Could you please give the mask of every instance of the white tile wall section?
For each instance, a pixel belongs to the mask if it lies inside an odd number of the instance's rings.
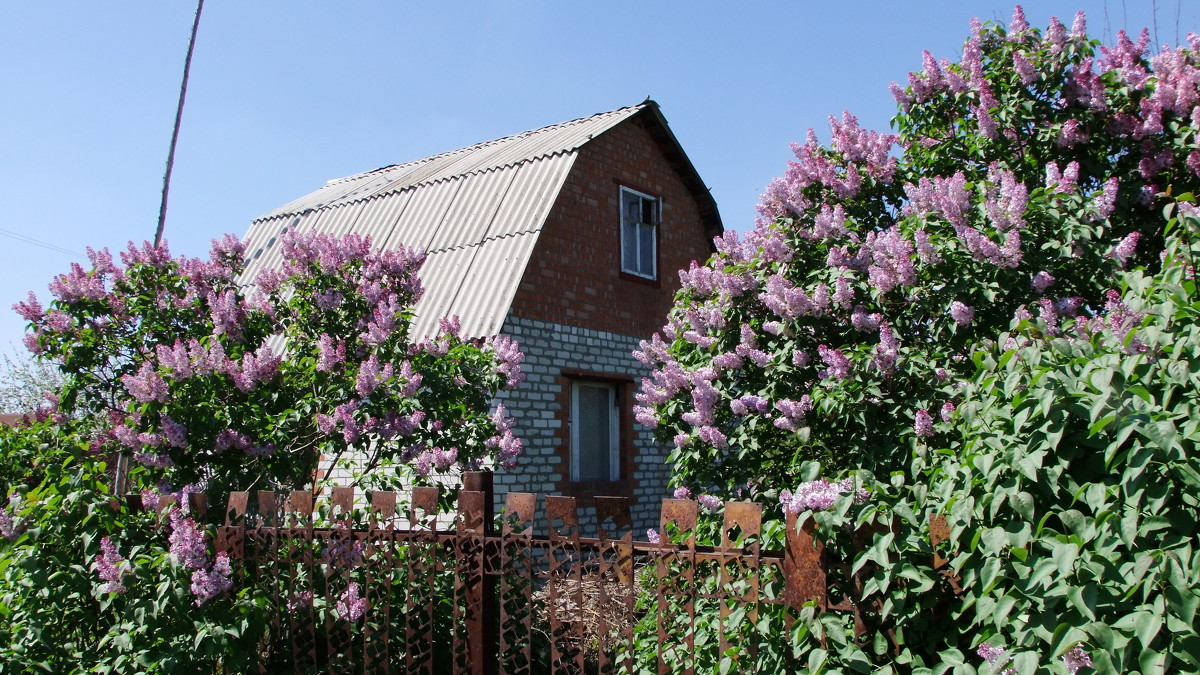
[[[505,321],[503,332],[518,341],[525,356],[523,368],[527,375],[525,383],[515,391],[503,392],[500,398],[517,422],[515,428],[526,447],[517,469],[496,474],[497,507],[504,502],[502,493],[513,491],[535,492],[541,495],[556,493],[556,484],[560,480],[558,451],[561,441],[557,433],[566,417],[559,402],[561,386],[556,381],[564,369],[631,378],[638,385],[642,377],[650,375],[648,369],[631,355],[641,342],[638,337],[510,316]],[[668,470],[665,463],[666,448],[654,442],[652,431],[634,422],[632,444],[638,454],[632,478],[638,482],[633,492],[633,515],[635,532],[641,538],[647,528],[657,526],[662,497],[667,497]],[[581,514],[586,529],[593,515]]]

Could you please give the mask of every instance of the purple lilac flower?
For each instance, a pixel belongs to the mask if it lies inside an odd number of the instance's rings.
[[[294,592],[289,595],[286,601],[285,607],[289,613],[295,613],[301,610],[312,606],[313,598],[313,592],[309,590],[305,591]]]
[[[1028,191],[1025,185],[1017,180],[1013,172],[1000,168],[996,163],[989,168],[987,180],[989,184],[985,201],[985,208],[989,218],[997,232],[1005,232],[1011,229],[1019,229],[1025,226],[1023,215],[1027,205]]]
[[[142,453],[140,452],[133,455],[134,460],[145,466],[156,468],[167,468],[173,466],[174,462],[169,456],[150,453]]]
[[[245,311],[237,299],[236,291],[228,290],[219,295],[208,293],[207,301],[211,309],[211,317],[214,335],[227,335],[236,342],[240,342],[242,337],[241,324],[245,318]]]
[[[1132,257],[1136,251],[1137,245],[1141,235],[1139,232],[1133,232],[1122,239],[1114,248],[1110,253],[1109,256],[1117,260],[1118,264],[1123,268],[1127,263],[1128,259]]]
[[[191,579],[191,590],[196,597],[195,604],[198,608],[209,600],[231,589],[233,584],[231,577],[232,573],[228,556],[225,552],[217,553],[215,561],[207,571],[203,569],[196,569],[193,573]]]
[[[947,402],[943,404],[940,414],[942,420],[947,423],[951,421],[956,408],[952,402],[947,401]]]
[[[272,381],[278,374],[282,356],[275,355],[270,345],[263,345],[253,353],[247,353],[242,360],[240,373],[232,375],[236,385],[245,393],[252,389],[255,385]]]
[[[871,363],[887,377],[894,373],[899,356],[899,343],[895,333],[887,322],[881,322],[879,328],[879,341],[874,350],[874,356]]]
[[[1115,208],[1119,185],[1119,181],[1115,176],[1105,182],[1102,192],[1094,198],[1093,203],[1098,215],[1102,218],[1108,218],[1113,212]]]
[[[1037,293],[1042,294],[1051,286],[1055,283],[1056,279],[1047,272],[1043,270],[1038,272],[1031,280],[1031,285]]]
[[[163,414],[162,419],[163,435],[167,443],[172,446],[178,448],[184,448],[188,447],[187,432],[185,425],[176,422],[169,416]]]
[[[333,544],[322,551],[322,560],[328,564],[337,567],[352,569],[360,565],[366,544],[362,541],[351,541],[349,531],[343,526],[339,526],[342,538],[338,539]]]
[[[129,572],[128,561],[119,554],[116,547],[108,537],[103,537],[100,543],[102,553],[96,556],[94,560],[97,569],[97,573],[101,580],[106,582],[102,592],[108,593],[124,593],[126,589],[121,581],[123,576]]]
[[[343,300],[342,294],[334,289],[323,293],[315,293],[313,297],[314,302],[319,309],[325,312],[336,310]]]
[[[916,413],[914,423],[914,432],[919,436],[926,437],[930,437],[934,434],[932,417],[926,409],[919,409]]]
[[[877,332],[882,315],[878,313],[868,314],[862,305],[856,305],[851,315],[851,324],[856,331],[863,332]]]
[[[839,495],[853,491],[855,503],[865,503],[869,498],[869,492],[864,488],[854,489],[854,479],[848,478],[837,483],[832,483],[825,478],[821,478],[801,484],[794,493],[787,490],[782,491],[780,495],[780,502],[786,512],[797,513],[808,510],[819,511],[831,508]]]
[[[360,396],[365,398],[371,395],[379,386],[392,378],[393,374],[393,367],[391,363],[385,364],[381,368],[376,354],[373,353],[361,364],[356,382],[356,390]]]
[[[847,357],[838,349],[832,349],[824,345],[819,345],[818,350],[821,359],[829,368],[821,373],[821,377],[832,377],[838,379],[845,379],[850,373],[851,363]]]
[[[172,530],[169,540],[169,550],[177,562],[190,569],[200,570],[204,568],[207,562],[207,547],[204,533],[192,518],[184,516],[180,509],[176,508],[171,511],[169,518]]]
[[[1085,39],[1087,33],[1085,12],[1082,10],[1078,10],[1075,15],[1070,35],[1071,39]]]
[[[970,325],[973,321],[975,316],[975,312],[973,308],[957,300],[951,303],[950,314],[954,321],[960,326],[964,327]]]
[[[22,529],[17,522],[15,515],[19,507],[21,500],[20,495],[14,494],[9,498],[9,504],[5,507],[0,507],[0,537],[10,540],[14,539],[21,533]]]
[[[491,350],[499,361],[497,372],[507,377],[505,387],[510,389],[515,387],[525,380],[526,376],[521,367],[524,356],[517,341],[502,335],[489,337],[485,342],[485,346]]]
[[[339,617],[350,622],[355,622],[364,616],[368,608],[368,600],[359,596],[360,591],[357,582],[351,582],[344,593],[340,597],[335,606]]]
[[[724,433],[720,431],[717,427],[706,425],[698,428],[697,432],[697,436],[701,441],[718,448],[724,448],[728,446],[728,440]]]
[[[26,301],[15,303],[12,307],[19,315],[27,321],[33,322],[41,318],[44,310],[41,304],[34,293],[30,291],[27,296]]]
[[[168,397],[168,390],[165,381],[158,374],[151,363],[147,361],[142,364],[137,374],[127,374],[122,377],[122,381],[128,393],[139,403],[146,403],[154,401],[161,402],[166,402]]]
[[[854,294],[853,288],[849,284],[848,278],[844,276],[839,276],[835,283],[835,290],[831,299],[835,305],[844,309],[850,307]]]
[[[159,362],[170,370],[172,379],[183,379],[189,377],[193,374],[193,370],[187,347],[182,341],[177,340],[172,348],[161,344],[156,347],[156,355]]]
[[[332,337],[326,334],[322,334],[318,341],[318,357],[317,370],[323,372],[328,372],[334,370],[338,364],[344,363],[346,357],[345,348],[345,342],[340,340],[335,345]]]
[[[730,409],[735,415],[744,416],[752,412],[765,413],[769,408],[769,402],[761,396],[752,394],[748,394],[730,401]]]
[[[1080,668],[1086,667],[1091,668],[1093,664],[1090,656],[1084,648],[1082,644],[1076,644],[1061,656],[1070,674],[1075,675]]]
[[[803,395],[799,401],[784,399],[775,402],[775,408],[781,412],[782,416],[773,421],[774,426],[787,431],[798,431],[801,427],[808,412],[812,411],[813,405],[811,399],[808,395]]]
[[[995,675],[1016,675],[1016,671],[1014,667],[1006,665],[1012,660],[1006,649],[995,647],[986,643],[980,645],[976,651],[977,655],[989,664],[989,670]]]
[[[659,544],[662,542],[662,538],[660,534],[657,530],[653,529],[649,529],[646,531],[647,541],[654,544]]]
[[[1010,37],[1016,37],[1021,33],[1029,29],[1029,25],[1024,14],[1022,6],[1018,4],[1015,6],[1011,22],[1009,28]]]
[[[675,489],[673,495],[675,499],[690,499],[692,495],[690,489],[684,486]]]
[[[73,304],[85,300],[101,300],[107,293],[102,276],[97,274],[89,274],[77,263],[72,263],[70,272],[56,277],[49,285],[50,292],[58,299],[69,304]]]
[[[1059,146],[1070,147],[1084,143],[1089,140],[1089,135],[1085,132],[1080,130],[1079,120],[1073,119],[1069,119],[1062,127],[1057,143]]]
[[[1028,85],[1032,84],[1037,78],[1036,70],[1031,62],[1022,54],[1018,52],[1013,54],[1013,64],[1015,72],[1017,73],[1023,84]]]
[[[715,511],[721,508],[723,502],[715,496],[707,494],[703,494],[695,498],[697,502],[708,511]]]

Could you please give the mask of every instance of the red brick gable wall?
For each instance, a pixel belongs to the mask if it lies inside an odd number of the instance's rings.
[[[692,260],[706,261],[711,249],[694,199],[636,116],[589,142],[581,150],[540,235],[538,243],[511,306],[512,315],[628,335],[648,337],[663,326],[679,283],[678,270],[688,268]],[[652,282],[620,274],[620,238],[619,189],[621,185],[661,198],[662,211],[658,237],[658,281]]]

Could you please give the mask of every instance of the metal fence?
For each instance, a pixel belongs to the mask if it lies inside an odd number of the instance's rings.
[[[693,500],[664,499],[661,507],[661,543],[636,540],[626,497],[595,497],[597,537],[581,537],[579,510],[574,497],[546,496],[544,517],[538,519],[536,494],[509,493],[500,519],[493,518],[491,473],[467,473],[452,531],[438,530],[438,489],[414,488],[407,513],[398,513],[398,494],[373,491],[354,520],[355,490],[335,487],[328,501],[315,504],[311,492],[231,494],[216,546],[240,562],[236,583],[259,588],[278,609],[264,651],[264,672],[393,673],[628,673],[772,672],[802,655],[789,653],[788,637],[800,612],[846,612],[860,635],[887,630],[870,622],[871,604],[861,599],[865,568],[852,575],[848,565],[830,559],[810,528],[797,529],[794,515],[787,520],[785,550],[763,550],[760,539],[763,527],[761,506],[748,502],[726,502],[718,547],[697,545],[698,507]],[[367,610],[356,617],[352,584]],[[204,495],[192,495],[192,508],[205,509]],[[868,546],[871,532],[859,532]],[[830,599],[832,587],[843,589]]]

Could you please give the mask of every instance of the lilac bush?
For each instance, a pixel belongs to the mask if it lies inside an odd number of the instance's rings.
[[[518,386],[523,379],[520,346],[506,337],[467,339],[455,318],[444,319],[431,337],[410,335],[413,307],[423,291],[417,273],[424,256],[409,248],[377,253],[365,237],[310,234],[281,236],[282,266],[262,273],[250,285],[243,277],[245,246],[232,235],[215,242],[208,260],[171,256],[166,246],[132,245],[118,256],[89,249],[90,266],[74,265],[50,284],[52,299],[45,305],[33,294],[14,308],[30,323],[25,346],[62,373],[62,387],[20,427],[0,429],[0,576],[6,619],[0,623],[0,661],[18,670],[137,672],[250,672],[287,670],[277,613],[305,610],[359,621],[368,607],[355,582],[339,597],[326,581],[280,589],[283,579],[247,574],[242,562],[214,550],[212,522],[221,520],[231,490],[321,489],[318,466],[354,455],[360,483],[378,488],[427,483],[444,474],[490,466],[513,468],[523,449],[506,409],[492,403],[499,390]],[[348,540],[323,561],[353,574],[365,550]],[[214,508],[206,513],[183,509],[193,492],[205,492]],[[142,510],[123,509],[117,491],[141,495]],[[314,592],[331,598],[314,603]]]
[[[165,246],[130,245],[117,262],[107,250],[89,251],[90,270],[77,264],[50,284],[53,301],[45,308],[34,295],[15,307],[31,326],[26,342],[32,351],[60,366],[65,381],[56,411],[71,415],[97,455],[123,455],[145,468],[143,480],[152,484],[164,478],[177,485],[203,482],[209,492],[253,488],[302,488],[313,484],[320,455],[334,462],[352,452],[363,453],[362,468],[384,484],[419,482],[432,473],[493,463],[511,469],[522,453],[505,410],[488,408],[498,389],[516,387],[522,380],[520,348],[510,338],[463,339],[456,319],[443,320],[438,334],[418,341],[408,334],[413,305],[423,292],[417,273],[424,255],[406,248],[378,253],[365,237],[286,233],[279,242],[284,259],[280,269],[263,271],[250,287],[240,283],[246,246],[232,235],[215,242],[208,260],[172,257]]]
[[[1196,672],[1200,667],[1197,602],[1200,460],[1195,452],[1200,334],[1195,262],[1200,246],[1200,36],[1188,35],[1187,45],[1150,50],[1146,31],[1105,46],[1087,38],[1085,17],[1033,29],[1018,8],[1008,26],[975,22],[957,63],[925,53],[920,70],[892,89],[899,106],[892,134],[861,129],[850,113],[831,119],[828,145],[811,131],[782,176],[767,188],[753,232],[723,235],[711,260],[681,273],[683,285],[664,330],[642,344],[636,355],[654,369],[639,393],[636,418],[670,444],[676,487],[725,499],[761,497],[767,510],[788,511],[824,545],[826,560],[841,561],[826,578],[828,597],[855,599],[858,613],[763,613],[762,619],[790,638],[758,653],[760,672]],[[712,608],[696,624],[718,620]]]
[[[1089,41],[1081,14],[1070,29],[1056,19],[1045,32],[1028,26],[1018,11],[1008,28],[975,22],[958,63],[925,54],[922,68],[892,90],[900,107],[892,133],[864,129],[850,112],[831,118],[827,145],[812,131],[793,148],[796,158],[762,195],[755,229],[740,237],[732,230],[718,240],[714,258],[681,273],[682,287],[666,326],[635,354],[654,369],[638,396],[637,419],[675,447],[669,456],[680,484],[710,487],[726,498],[749,479],[769,477],[783,485],[799,483],[803,460],[820,460],[830,470],[861,466],[882,474],[905,466],[912,448],[935,441],[932,413],[956,402],[941,386],[972,371],[971,351],[1004,331],[1015,318],[1038,316],[1052,333],[1069,317],[1104,315],[1113,272],[1143,264],[1155,270],[1163,240],[1158,213],[1169,189],[1178,195],[1196,184],[1200,163],[1196,126],[1200,121],[1196,36],[1185,46],[1152,51],[1145,33],[1134,39],[1122,32],[1112,47]]]

